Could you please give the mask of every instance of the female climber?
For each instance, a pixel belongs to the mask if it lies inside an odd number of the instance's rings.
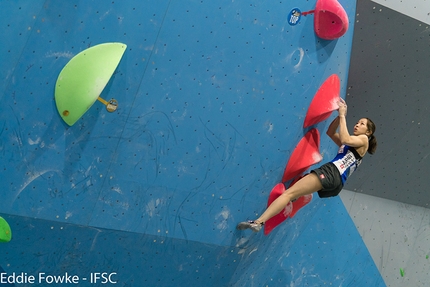
[[[346,120],[347,106],[344,100],[340,99],[338,103],[338,116],[330,124],[326,133],[339,147],[338,153],[334,159],[318,168],[313,170],[308,174],[299,180],[292,186],[284,191],[266,210],[259,218],[253,221],[242,222],[237,225],[238,230],[250,229],[255,232],[259,231],[267,220],[278,214],[286,207],[288,203],[302,196],[317,192],[320,198],[335,196],[341,191],[346,180],[357,168],[361,163],[362,159],[368,151],[371,155],[376,151],[377,143],[374,133],[376,128],[374,123],[368,118],[363,118],[358,121],[354,127],[353,135],[350,135],[347,128]]]

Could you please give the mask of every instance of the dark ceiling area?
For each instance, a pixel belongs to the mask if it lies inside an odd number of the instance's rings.
[[[348,104],[348,125],[350,129],[360,117],[369,117],[375,122],[377,129],[375,134],[378,140],[378,148],[375,154],[366,156],[361,166],[346,184],[345,189],[422,207],[430,207],[430,171],[430,115],[429,111],[430,101],[430,30],[429,25],[368,0],[357,1],[357,8],[346,99]]]

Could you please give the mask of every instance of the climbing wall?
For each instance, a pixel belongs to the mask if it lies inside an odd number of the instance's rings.
[[[359,172],[346,186],[347,189],[404,203],[429,208],[430,202],[427,192],[428,187],[427,174],[429,163],[427,153],[420,152],[426,150],[428,139],[423,137],[430,124],[427,108],[430,104],[427,91],[429,74],[425,59],[430,58],[430,30],[429,25],[400,13],[408,12],[409,9],[392,10],[371,1],[362,1],[359,5],[357,31],[354,40],[353,58],[351,60],[351,71],[348,84],[349,101],[351,109],[351,116],[367,114],[377,123],[378,152],[368,162],[368,168]],[[409,5],[400,4],[418,11],[426,11],[419,6],[429,4],[419,0],[417,3]],[[369,26],[373,27],[371,36],[367,30]],[[366,97],[366,101],[361,100],[362,95]],[[430,17],[426,20],[430,24]]]
[[[12,225],[13,241],[0,245],[0,266],[9,274],[24,272],[31,274],[77,274],[84,285],[97,273],[114,274],[112,278],[118,286],[181,286],[191,281],[209,286],[237,285],[255,278],[260,283],[276,286],[277,282],[313,282],[316,277],[330,283],[341,274],[348,274],[342,282],[378,282],[371,286],[384,286],[369,255],[339,199],[333,199],[329,204],[316,198],[295,216],[266,237],[235,231],[236,222],[257,216],[264,210],[271,187],[280,181],[291,153],[310,128],[319,129],[322,135],[328,123],[324,120],[304,129],[303,124],[308,108],[318,89],[330,75],[337,74],[340,79],[340,95],[344,95],[351,48],[355,1],[340,1],[350,19],[348,33],[336,40],[324,40],[314,35],[313,14],[303,15],[295,25],[288,22],[288,14],[295,8],[308,12],[315,8],[316,1],[296,2],[179,1],[94,1],[88,2],[22,1],[8,2],[1,11],[0,24],[9,40],[0,48],[1,72],[1,180],[2,184],[0,213]],[[118,110],[108,113],[103,104],[96,102],[72,127],[63,122],[55,107],[54,88],[60,71],[78,52],[105,42],[119,42],[128,45],[124,55],[100,97],[118,100]],[[335,154],[335,148],[326,137],[321,137],[319,153],[326,162]],[[325,233],[339,229],[337,219],[348,231],[349,247],[338,248],[339,233]],[[326,265],[332,262],[325,254],[334,252],[333,256],[341,262],[337,269],[327,270]],[[274,259],[265,268],[273,271],[261,272],[253,266],[263,266],[269,257]],[[365,263],[372,271],[355,267]],[[358,256],[353,259],[349,248],[353,248]],[[336,220],[327,214],[337,214]]]

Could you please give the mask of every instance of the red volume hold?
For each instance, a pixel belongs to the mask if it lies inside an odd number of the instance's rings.
[[[322,157],[320,153],[319,154],[320,135],[317,129],[313,128],[314,129],[309,130],[305,135],[299,142],[292,153],[284,171],[282,182],[286,182],[296,177],[301,174],[305,171],[311,166],[321,161]]]
[[[337,102],[340,96],[340,80],[337,74],[333,74],[329,76],[319,88],[312,101],[309,106],[304,122],[304,128],[314,125],[326,119],[330,116],[332,112],[338,108]]]
[[[336,0],[318,0],[316,4],[315,10],[314,23],[314,30],[317,36],[323,39],[329,40],[333,40],[338,38],[344,35],[348,29],[349,23],[348,15],[340,3]]]

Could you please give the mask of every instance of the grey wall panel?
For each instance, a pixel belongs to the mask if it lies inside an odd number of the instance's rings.
[[[430,24],[430,0],[410,0],[406,1],[402,0],[372,0],[375,2],[390,8],[401,13],[425,23]]]
[[[429,112],[430,100],[430,28],[426,24],[370,1],[358,1],[357,6],[357,13],[348,83],[348,124],[351,128],[355,121],[361,117],[370,117],[377,125],[378,150],[374,156],[366,156],[361,167],[348,182],[345,188],[351,190],[406,203],[425,207],[429,207],[430,201],[429,187],[430,153],[429,145],[430,141],[430,116]]]
[[[402,287],[406,286],[420,287],[429,286],[430,255],[429,251],[430,237],[430,209],[406,204],[349,191],[344,189],[340,195],[344,204],[356,226],[387,286],[390,287]]]

